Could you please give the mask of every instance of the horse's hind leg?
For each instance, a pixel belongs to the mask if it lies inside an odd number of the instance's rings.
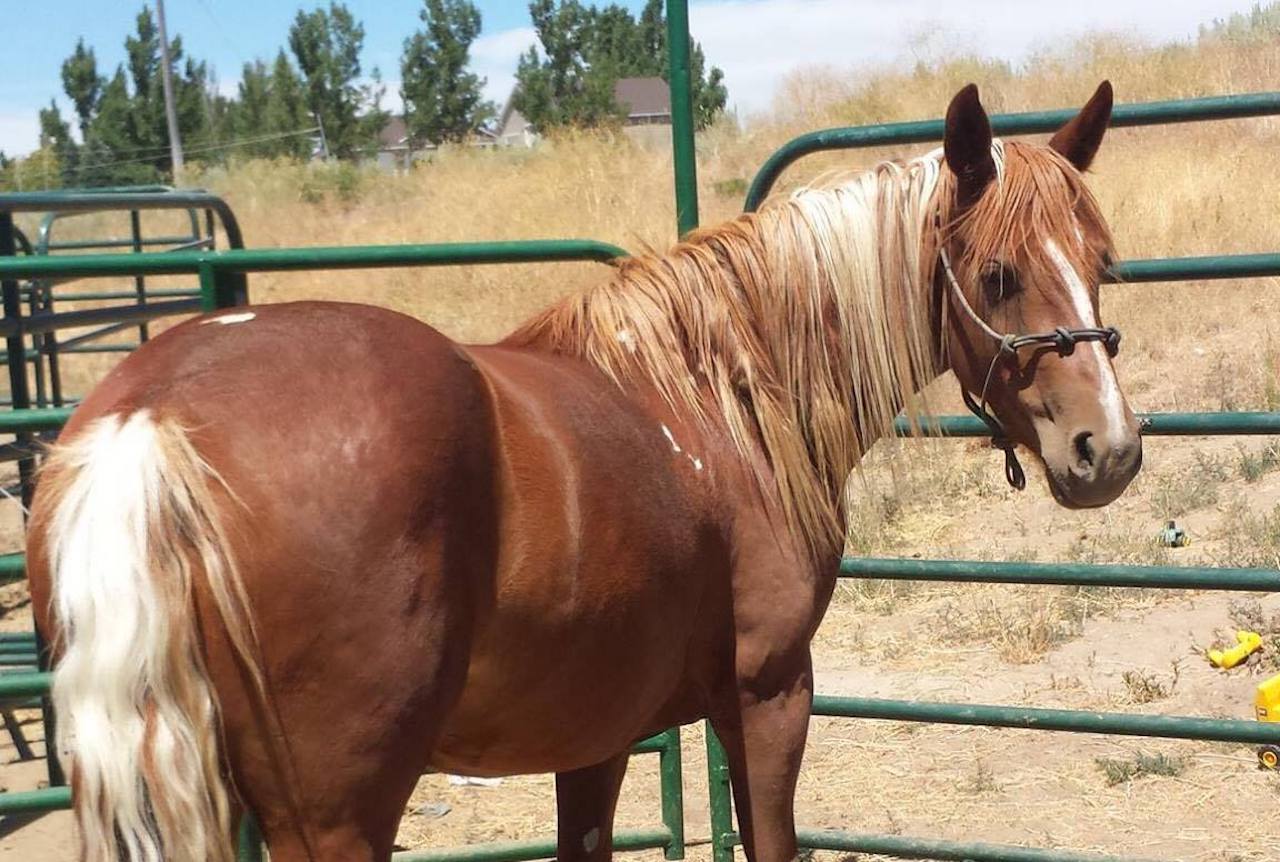
[[[344,668],[310,697],[288,696],[280,711],[282,732],[275,753],[243,745],[240,757],[233,756],[235,780],[259,822],[274,862],[384,862],[390,858],[399,824],[409,798],[426,765],[428,753],[438,732],[441,712],[430,705],[438,686],[419,687],[415,703],[356,695],[361,687],[341,682]]]
[[[338,578],[290,606],[274,597],[259,602],[274,629],[302,633],[285,647],[279,640],[264,647],[267,654],[267,709],[241,685],[232,697],[226,667],[218,668],[228,751],[235,787],[258,819],[275,862],[383,862],[390,858],[398,824],[447,714],[458,696],[467,666],[466,607],[450,594],[443,579],[421,578],[411,589],[399,575],[408,564],[374,559],[370,564],[382,581],[358,600]],[[407,614],[404,609],[420,599],[431,613]],[[317,611],[316,604],[337,602],[348,609],[324,607]]]
[[[617,799],[629,759],[629,752],[625,752],[600,764],[569,772],[556,774],[557,815],[557,862],[604,862],[612,856],[612,832]]]

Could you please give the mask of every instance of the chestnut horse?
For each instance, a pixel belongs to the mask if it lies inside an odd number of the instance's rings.
[[[556,772],[559,860],[607,860],[616,798],[633,742],[666,727],[708,717],[726,745],[747,857],[778,862],[796,856],[792,800],[808,726],[813,685],[809,644],[831,595],[843,541],[842,490],[858,459],[903,410],[926,417],[919,390],[947,368],[1009,438],[1035,455],[1064,506],[1102,506],[1123,491],[1140,466],[1139,426],[1119,390],[1109,355],[1115,332],[1097,329],[1097,285],[1111,246],[1107,227],[1082,178],[1109,124],[1112,91],[1106,83],[1047,146],[997,141],[972,85],[951,101],[942,150],[801,190],[721,226],[693,234],[667,254],[625,261],[608,283],[562,301],[494,346],[460,345],[412,318],[364,305],[309,302],[241,309],[188,320],[127,357],[77,409],[44,469],[29,533],[29,575],[39,628],[55,643],[58,743],[68,754],[84,854],[89,860],[231,860],[233,823],[244,808],[258,816],[274,861],[388,859],[405,802],[425,768],[475,775]]]

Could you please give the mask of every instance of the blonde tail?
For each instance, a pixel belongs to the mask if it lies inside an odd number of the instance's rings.
[[[247,601],[211,493],[222,481],[196,451],[179,424],[142,411],[101,417],[51,455],[42,480],[44,502],[51,506],[47,535],[60,660],[54,672],[53,697],[58,719],[57,746],[69,756],[85,859],[95,862],[229,862],[233,858],[229,804],[220,766],[217,700],[201,655],[193,598],[196,578],[203,578],[237,651],[261,686]]]

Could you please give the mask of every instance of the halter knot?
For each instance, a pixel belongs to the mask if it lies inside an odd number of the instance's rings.
[[[1118,353],[1119,346],[1121,339],[1121,332],[1116,328],[1111,326],[1105,328],[1106,335],[1103,341],[1105,349],[1110,357],[1114,358]]]
[[[1055,346],[1059,354],[1064,357],[1072,355],[1074,353],[1076,345],[1076,338],[1074,334],[1064,326],[1058,326],[1053,331],[1055,338]]]

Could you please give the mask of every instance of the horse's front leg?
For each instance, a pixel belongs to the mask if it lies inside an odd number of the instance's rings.
[[[791,862],[798,854],[795,832],[794,797],[808,731],[813,690],[810,655],[807,646],[791,655],[773,658],[766,673],[757,678],[738,678],[736,704],[711,720],[726,750],[743,847],[750,862]]]
[[[620,789],[629,759],[629,750],[600,764],[556,775],[557,823],[557,862],[605,862],[611,858],[614,815]]]

